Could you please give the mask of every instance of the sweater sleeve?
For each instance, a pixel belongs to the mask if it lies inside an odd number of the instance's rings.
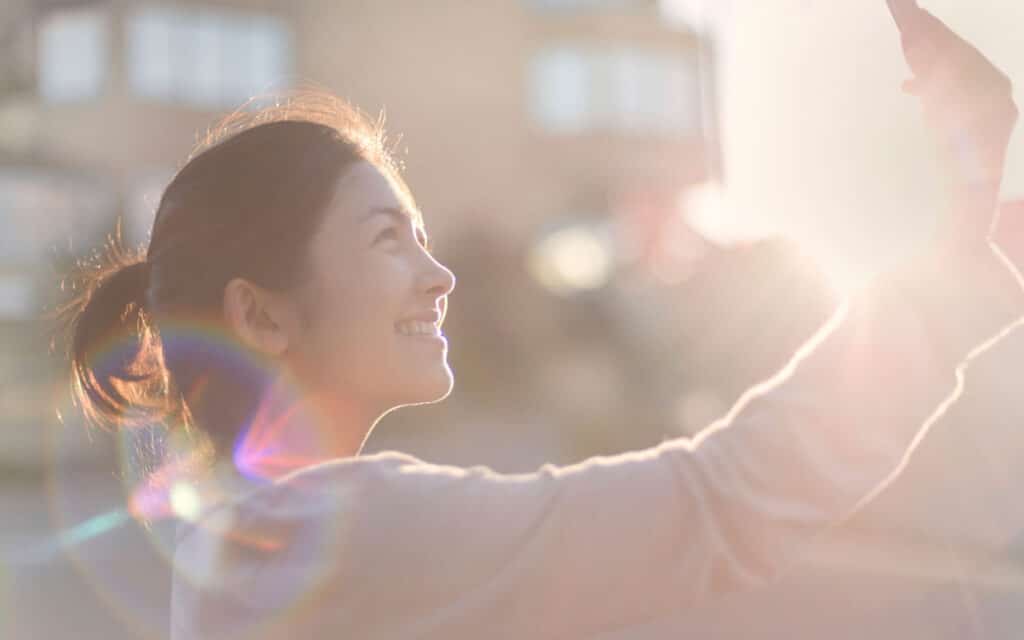
[[[302,608],[304,622],[366,638],[581,637],[622,629],[677,612],[708,598],[762,583],[795,557],[812,537],[852,512],[898,470],[915,441],[955,395],[958,362],[975,345],[1012,320],[1020,287],[993,287],[973,277],[931,288],[893,282],[851,301],[799,352],[778,376],[745,394],[728,415],[691,439],[674,439],[646,451],[592,460],[566,467],[546,466],[531,474],[502,475],[481,467],[467,469],[433,465],[399,454],[386,454],[305,470],[261,501],[251,501],[242,517],[246,525],[305,534],[255,563],[269,582],[261,588],[251,572],[242,571],[232,598],[257,601],[260,590],[300,593],[315,574],[316,599]]]
[[[368,507],[361,529],[389,540],[387,560],[372,560],[375,579],[358,588],[389,614],[376,623],[392,626],[402,637],[431,637],[486,628],[502,628],[508,637],[577,637],[618,628],[677,611],[712,596],[759,583],[775,574],[815,535],[848,514],[894,474],[924,428],[956,394],[956,366],[970,346],[988,337],[1009,315],[1006,306],[996,313],[983,286],[943,287],[943,300],[892,283],[848,303],[773,379],[749,391],[726,416],[693,439],[673,440],[646,451],[594,459],[568,467],[545,466],[533,474],[499,475],[484,468],[456,469],[398,457],[393,465],[379,465],[365,486]],[[948,300],[954,288],[962,299]]]

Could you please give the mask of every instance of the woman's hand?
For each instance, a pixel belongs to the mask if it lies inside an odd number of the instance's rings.
[[[1024,310],[1024,281],[1017,270],[990,240],[997,216],[1001,181],[1010,137],[1018,118],[1018,110],[1013,100],[1011,80],[976,49],[913,0],[886,0],[900,30],[904,53],[913,77],[903,85],[905,91],[920,98],[925,115],[951,170],[953,202],[952,216],[932,246],[903,272],[892,274],[903,281],[902,292],[915,299],[937,347],[959,356],[978,346],[979,342],[1019,318]]]
[[[948,249],[985,246],[994,222],[1008,144],[1018,117],[1010,79],[973,46],[948,28],[941,20],[918,6],[916,0],[886,0],[900,30],[903,50],[913,77],[904,84],[905,91],[920,98],[926,120],[935,133],[942,149],[947,154],[954,181],[954,215],[946,241],[953,243]]]

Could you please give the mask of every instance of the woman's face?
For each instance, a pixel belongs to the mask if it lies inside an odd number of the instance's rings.
[[[439,328],[447,307],[447,296],[455,286],[455,276],[427,252],[425,230],[414,222],[389,180],[369,162],[359,162],[348,169],[338,180],[336,193],[311,244],[311,276],[300,292],[304,323],[301,339],[291,355],[304,382],[313,385],[315,390],[379,415],[397,406],[437,401],[450,394],[454,378],[447,361],[447,342]]]

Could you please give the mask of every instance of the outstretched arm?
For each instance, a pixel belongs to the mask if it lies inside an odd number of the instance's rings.
[[[915,79],[910,89],[920,94],[945,149],[967,149],[971,159],[955,177],[966,198],[958,204],[955,231],[944,234],[928,257],[857,296],[773,380],[748,392],[728,415],[692,440],[675,440],[649,450],[520,475],[429,465],[404,456],[385,455],[348,465],[319,467],[308,474],[341,477],[317,485],[347,487],[352,495],[329,495],[330,504],[351,504],[354,511],[342,510],[346,528],[336,578],[339,598],[324,600],[332,616],[367,637],[470,637],[487,628],[493,637],[585,637],[668,615],[711,596],[762,581],[798,554],[811,538],[852,511],[896,472],[921,431],[941,410],[956,388],[955,368],[975,346],[1012,321],[1024,306],[1020,285],[989,247],[988,237],[1006,140],[1016,116],[1005,79],[982,55],[913,5],[898,13]],[[976,138],[962,124],[992,119],[992,112],[1010,115],[1010,122]],[[307,493],[281,504],[297,505],[281,517],[300,518]],[[310,554],[310,570],[321,576],[325,555]],[[356,468],[365,470],[360,485],[353,484]],[[995,80],[994,86],[973,86],[983,78]]]

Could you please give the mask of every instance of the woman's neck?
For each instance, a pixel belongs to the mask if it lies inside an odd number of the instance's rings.
[[[285,475],[298,469],[336,459],[357,456],[375,420],[368,412],[354,405],[346,403],[334,394],[297,394],[278,383],[266,396],[236,443],[233,454],[234,462],[239,471],[247,476],[270,479]]]

